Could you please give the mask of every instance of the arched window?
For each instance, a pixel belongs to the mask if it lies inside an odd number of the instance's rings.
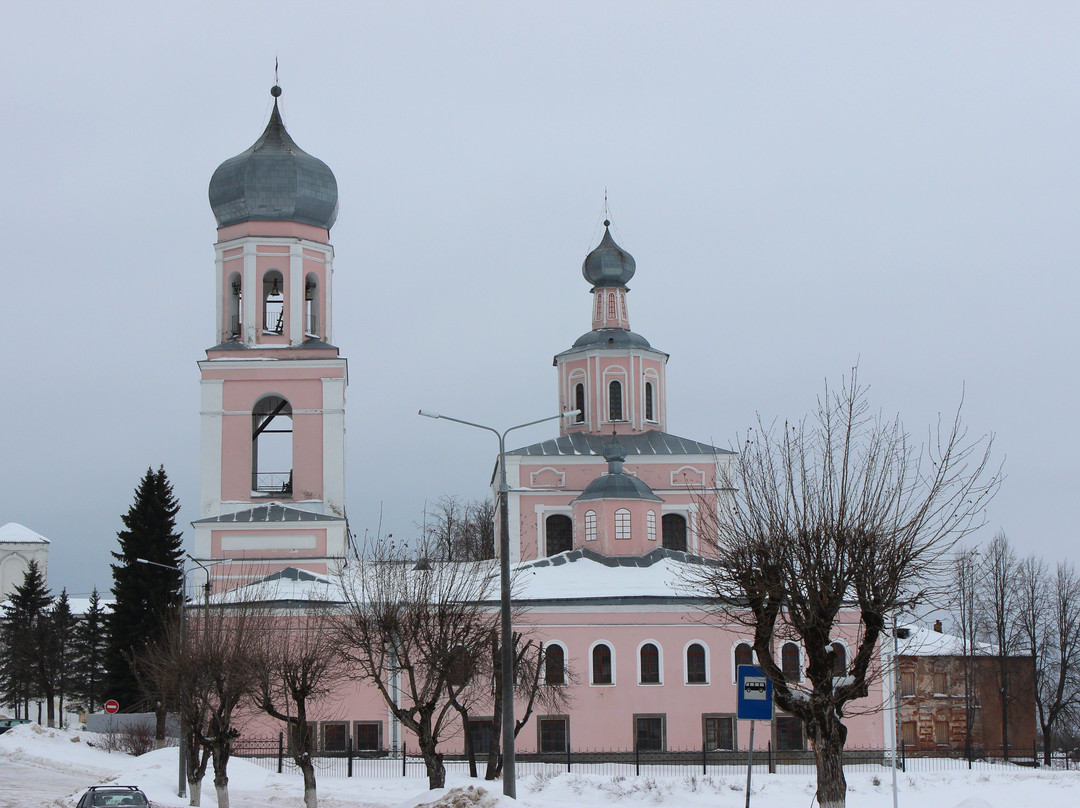
[[[598,293],[596,295],[596,318],[598,321],[602,319],[603,311],[603,298],[602,294]]]
[[[609,421],[618,421],[623,420],[622,389],[621,381],[614,380],[609,383],[608,389],[609,397]]]
[[[289,402],[280,396],[269,395],[256,402],[252,412],[252,492],[291,496],[293,488],[292,465],[293,454],[292,411]]]
[[[688,684],[702,684],[707,683],[706,650],[700,643],[692,643],[687,647],[686,654],[686,680]]]
[[[629,510],[625,509],[618,509],[614,515],[615,539],[620,540],[629,540],[631,537],[631,515]]]
[[[585,512],[585,541],[595,541],[597,538],[597,517],[595,511],[590,510]]]
[[[627,317],[626,302],[625,295],[621,295],[620,298],[622,318],[625,320]]]
[[[612,649],[605,643],[598,643],[593,647],[591,657],[592,664],[591,679],[592,684],[596,685],[613,684],[612,669]]]
[[[661,684],[660,651],[656,644],[648,642],[641,646],[639,653],[639,683],[644,684]]]
[[[575,407],[578,411],[574,421],[577,423],[582,423],[586,421],[585,398],[585,385],[579,382],[575,387]]]
[[[647,519],[647,537],[649,541],[656,541],[657,536],[656,531],[656,516],[654,510],[649,510],[646,515]]]
[[[614,320],[616,317],[616,302],[614,293],[609,293],[608,298],[608,318]]]
[[[783,674],[786,680],[792,682],[798,682],[801,678],[801,664],[799,647],[793,642],[787,642],[782,646],[781,655],[781,666]]]
[[[305,335],[316,337],[320,337],[319,298],[319,287],[317,275],[309,272],[305,281],[305,312],[304,321]]]
[[[833,676],[844,676],[847,672],[847,656],[845,646],[839,642],[833,642],[830,647],[830,652],[832,656],[833,672]]]
[[[753,654],[751,645],[744,642],[737,644],[734,650],[734,661],[736,672],[739,665],[753,665]]]
[[[679,514],[665,514],[662,518],[662,544],[664,548],[680,551],[687,551],[687,529],[686,518]]]
[[[282,334],[284,330],[284,290],[282,273],[276,270],[271,270],[264,275],[263,282],[263,332],[270,334]]]
[[[229,339],[241,337],[243,332],[242,323],[242,281],[240,273],[231,273],[226,292],[228,303],[228,321],[227,326]]]
[[[545,683],[549,685],[566,685],[565,652],[562,646],[554,643],[544,647],[544,675]]]
[[[572,549],[573,544],[572,533],[572,519],[564,514],[555,514],[547,517],[545,521],[545,526],[547,555],[549,556]]]
[[[655,421],[653,394],[653,383],[650,381],[646,381],[644,388],[644,393],[645,397],[644,404],[645,420],[650,421]]]

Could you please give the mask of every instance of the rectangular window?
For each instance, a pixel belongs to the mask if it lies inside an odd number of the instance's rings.
[[[949,725],[947,718],[941,717],[937,717],[934,724],[935,730],[935,743],[939,745],[948,745],[950,740]]]
[[[539,751],[543,753],[564,753],[567,749],[569,735],[568,728],[569,718],[564,716],[549,716],[540,718],[538,723],[539,741]]]
[[[900,690],[901,696],[906,696],[910,697],[915,695],[915,673],[911,671],[903,671],[900,675]]]
[[[801,751],[805,748],[803,736],[803,729],[801,720],[792,716],[777,716],[774,722],[776,737],[776,748],[781,751]]]
[[[493,721],[490,719],[469,720],[469,733],[472,743],[475,755],[486,755],[491,751],[493,736]]]
[[[947,674],[944,672],[935,672],[933,675],[933,681],[934,693],[940,695],[945,695],[948,693],[947,684]]]
[[[354,748],[357,750],[376,751],[382,749],[382,722],[362,721],[364,722],[356,722],[354,726],[354,735],[355,741]]]
[[[735,718],[731,716],[703,715],[705,749],[710,751],[719,750],[735,750]]]
[[[635,715],[635,745],[638,750],[647,751],[661,751],[665,748],[664,727],[664,715]]]
[[[325,722],[322,726],[323,743],[322,746],[323,750],[329,752],[340,752],[347,751],[348,737],[348,724],[345,722]]]
[[[316,726],[309,724],[306,728],[305,736],[300,735],[299,727],[293,726],[289,735],[290,741],[290,750],[299,750],[301,747],[300,742],[301,738],[306,737],[307,744],[305,748],[310,751],[315,751]]]
[[[903,744],[907,747],[915,747],[917,742],[917,725],[915,721],[903,721],[901,724],[901,739]]]
[[[615,522],[615,539],[620,540],[629,540],[631,537],[631,515],[629,510],[624,509],[620,509],[615,512],[614,518]]]

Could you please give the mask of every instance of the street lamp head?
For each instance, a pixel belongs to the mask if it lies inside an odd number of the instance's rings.
[[[575,410],[565,411],[560,415],[565,418],[576,416],[581,413],[581,409],[573,409]]]
[[[422,409],[417,412],[421,416],[435,419],[439,419],[442,417],[439,413]]]

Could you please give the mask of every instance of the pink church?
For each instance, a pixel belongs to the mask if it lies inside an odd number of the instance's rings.
[[[683,571],[706,554],[700,509],[717,507],[717,468],[731,459],[730,452],[667,432],[667,355],[629,328],[628,285],[636,270],[634,258],[614,241],[606,224],[602,241],[585,259],[581,270],[590,287],[590,329],[554,358],[560,409],[580,411],[561,424],[558,437],[507,452],[511,554],[525,620],[547,649],[547,683],[568,687],[570,707],[566,714],[536,716],[518,739],[519,752],[634,748],[667,750],[746,749],[750,725],[736,719],[735,666],[752,662],[749,630],[706,615],[704,599],[684,583]],[[284,128],[276,103],[268,125],[252,147],[223,163],[213,175],[208,196],[218,225],[215,272],[216,342],[201,363],[201,517],[194,522],[196,556],[214,566],[214,585],[228,589],[258,579],[275,586],[277,602],[303,601],[314,588],[326,592],[349,549],[344,507],[344,412],[347,365],[332,342],[333,252],[328,236],[337,214],[337,182],[326,164],[298,148]],[[340,750],[350,737],[356,749],[387,750],[416,746],[373,690],[353,688],[319,708],[319,746]],[[883,748],[890,724],[879,685],[849,722],[849,747]],[[799,721],[778,714],[767,731],[758,730],[754,746],[801,750],[807,745]],[[780,649],[785,672],[793,681],[803,677],[802,650],[790,641]],[[857,625],[857,615],[832,644],[844,660]],[[479,716],[470,730],[483,748],[491,718]],[[444,751],[460,752],[460,732]]]

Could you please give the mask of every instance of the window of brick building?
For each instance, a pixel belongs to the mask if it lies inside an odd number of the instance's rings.
[[[915,696],[915,676],[914,672],[908,671],[903,671],[900,675],[900,691],[902,696]]]
[[[947,745],[949,742],[949,722],[944,716],[939,716],[935,718],[934,726],[935,736],[935,743],[939,745]]]
[[[947,674],[944,672],[935,672],[933,675],[933,688],[935,694],[947,694]]]

